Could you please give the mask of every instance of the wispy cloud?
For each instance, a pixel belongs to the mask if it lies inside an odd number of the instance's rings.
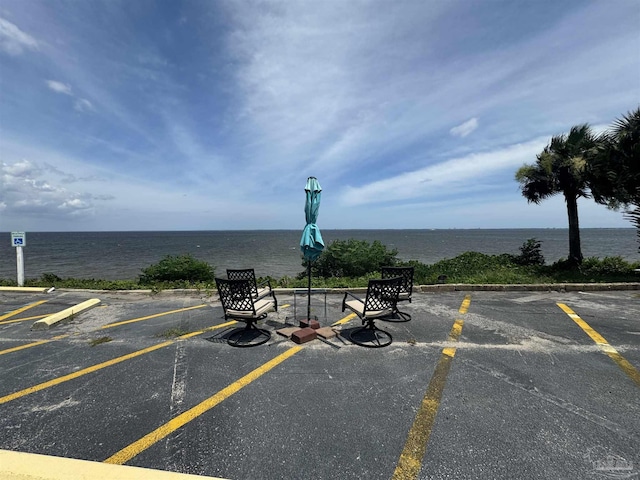
[[[481,153],[474,153],[464,157],[451,159],[437,164],[357,187],[347,187],[342,196],[343,201],[348,205],[355,205],[376,203],[428,197],[435,197],[451,193],[452,189],[461,191],[479,183],[501,171],[508,170],[511,175],[519,166],[535,158],[536,153],[540,152],[547,142],[546,138],[538,138],[525,143],[512,145],[498,150]]]
[[[46,80],[47,86],[54,92],[70,96],[74,98],[73,105],[74,110],[81,113],[95,111],[93,104],[87,99],[77,97],[72,91],[72,87],[68,84],[61,82],[53,80]]]
[[[14,24],[7,20],[0,17],[0,50],[1,50],[10,55],[15,56],[22,54],[25,50],[38,50],[39,45],[35,38],[23,31]]]
[[[74,108],[76,111],[83,112],[94,111],[95,109],[90,101],[85,99],[77,99],[74,103]]]
[[[464,138],[478,128],[478,121],[475,117],[453,128],[449,131],[451,135]]]
[[[46,80],[47,85],[53,92],[69,95],[73,95],[72,90],[70,85],[58,81],[52,80]]]

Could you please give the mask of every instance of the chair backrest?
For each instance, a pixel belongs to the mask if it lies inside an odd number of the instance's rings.
[[[369,279],[364,308],[364,313],[371,311],[377,311],[395,308],[401,288],[402,277],[395,277],[384,279]]]
[[[383,279],[396,277],[400,276],[402,279],[400,290],[400,293],[405,293],[410,296],[412,292],[413,285],[414,271],[414,267],[394,267],[386,266],[381,268],[381,275]]]
[[[228,280],[249,280],[251,283],[251,291],[253,295],[258,295],[257,283],[254,269],[226,269]]]
[[[220,300],[225,311],[230,310],[250,312],[255,313],[255,308],[252,296],[252,292],[251,281],[244,279],[236,280],[219,278],[215,278],[215,280]]]

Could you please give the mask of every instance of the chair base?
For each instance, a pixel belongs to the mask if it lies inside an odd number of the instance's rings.
[[[229,335],[226,342],[231,346],[241,348],[251,347],[261,345],[270,340],[271,336],[270,332],[267,330],[258,328],[252,323],[247,323],[246,327],[242,329],[238,329]]]
[[[411,314],[404,312],[401,311],[396,309],[391,316],[381,318],[381,320],[398,323],[411,321],[412,317]]]
[[[349,332],[349,337],[350,341],[357,345],[369,348],[380,348],[388,346],[392,343],[392,338],[391,334],[378,328],[372,323],[370,323],[362,327],[356,328]]]

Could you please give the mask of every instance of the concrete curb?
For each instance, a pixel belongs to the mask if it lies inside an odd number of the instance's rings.
[[[414,288],[414,291],[425,292],[462,291],[502,291],[506,292],[523,291],[557,291],[561,292],[576,291],[592,291],[633,290],[640,290],[640,283],[559,283],[555,284],[485,284],[481,285],[465,284],[452,284],[422,285]]]
[[[640,290],[640,283],[636,282],[626,283],[568,283],[546,284],[444,284],[414,285],[414,292],[463,291],[585,291]],[[60,288],[55,291],[75,293],[79,292],[113,294],[142,294],[151,296],[166,295],[195,295],[218,296],[215,289],[206,292],[198,289],[181,289],[163,290],[156,292],[149,290],[101,290]],[[348,291],[354,293],[366,293],[367,287],[342,288],[326,288],[328,294],[343,294]],[[305,290],[301,288],[273,288],[276,294],[292,295],[294,290]],[[315,286],[314,290],[323,290]]]
[[[14,287],[0,286],[0,292],[11,292],[34,293],[47,293],[50,289],[50,287]]]
[[[96,462],[35,454],[0,450],[0,478],[4,480],[76,480],[80,479],[87,480],[224,480],[217,477],[209,477],[156,470],[130,466],[114,465]]]
[[[48,316],[35,322],[32,326],[30,330],[41,330],[48,329],[52,326],[72,316],[72,315],[80,313],[100,304],[100,300],[96,298],[85,301],[79,304]]]

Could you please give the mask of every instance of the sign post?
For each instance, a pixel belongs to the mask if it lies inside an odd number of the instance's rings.
[[[11,232],[11,242],[12,246],[16,248],[17,262],[17,282],[20,287],[24,286],[24,260],[22,248],[26,245],[26,236],[25,232]]]

